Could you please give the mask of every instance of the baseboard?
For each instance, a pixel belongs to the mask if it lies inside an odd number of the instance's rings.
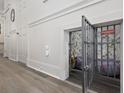
[[[12,58],[8,57],[8,59],[13,61],[18,62],[17,60]]]
[[[29,60],[29,58],[26,65],[31,68],[35,70],[46,74],[53,77],[58,79],[61,80],[65,80],[66,79],[65,75],[65,71],[63,70],[61,69],[63,68],[60,68],[54,65],[49,64],[42,62],[41,62],[34,60]]]
[[[30,65],[27,65],[28,67],[35,70],[43,73],[53,77],[59,79],[61,79],[57,76],[53,75],[49,73],[38,69]]]
[[[27,61],[22,59],[17,60],[22,63],[26,64]]]

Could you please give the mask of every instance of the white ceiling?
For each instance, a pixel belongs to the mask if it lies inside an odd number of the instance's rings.
[[[0,0],[0,11],[3,11],[4,9],[4,0]]]

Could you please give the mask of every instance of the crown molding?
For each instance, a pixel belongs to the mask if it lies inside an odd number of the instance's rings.
[[[101,2],[106,0],[84,0],[82,1],[70,6],[59,11],[47,16],[34,21],[28,24],[30,26],[28,27],[33,27],[48,21],[58,18],[63,16],[74,12],[79,10],[90,6]]]
[[[11,5],[12,4],[8,4],[6,8],[2,11],[1,10],[0,15],[4,16],[9,10]]]

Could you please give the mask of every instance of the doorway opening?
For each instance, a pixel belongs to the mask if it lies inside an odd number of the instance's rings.
[[[92,25],[90,23],[84,16],[82,22],[83,23],[82,27],[75,28],[67,30],[69,31],[68,42],[69,47],[68,49],[69,59],[68,64],[69,62],[69,78],[66,80],[72,83],[82,87],[82,92],[85,93],[93,92],[94,91],[96,93],[120,93],[120,42],[120,35],[122,20],[120,20],[104,23]]]
[[[81,72],[82,74],[82,68],[81,64],[82,58],[82,32],[80,28],[75,28],[74,30],[72,29],[69,33],[69,78],[67,80],[81,86],[82,84],[81,80],[82,76]]]
[[[88,33],[83,33],[82,31],[82,27],[75,28],[67,30],[69,31],[69,38],[68,42],[69,40],[68,46],[69,44],[69,51],[68,49],[69,53],[69,78],[66,80],[74,84],[80,86],[78,87],[83,87],[83,91],[86,89],[84,88],[90,87],[91,83],[92,83],[94,71],[93,72],[94,68],[94,57],[95,59],[94,52],[94,31],[92,27],[92,26],[87,23],[86,26],[88,27],[84,29],[88,31]],[[84,37],[86,34],[88,36],[85,36],[89,38],[85,39]],[[84,73],[86,74],[84,74],[83,70],[88,71]],[[85,59],[87,59],[85,63],[83,60]],[[83,46],[85,42],[85,44],[88,44],[84,46]],[[86,48],[87,46],[87,49],[84,49],[84,47]],[[87,55],[84,53],[87,52]],[[85,83],[83,82],[84,80],[85,82]],[[93,92],[93,91],[94,90],[90,91]],[[88,40],[87,42],[85,41]]]

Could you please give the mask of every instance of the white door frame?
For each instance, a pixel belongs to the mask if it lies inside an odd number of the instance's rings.
[[[69,33],[72,32],[77,31],[81,31],[81,27],[75,27],[77,28],[68,29],[64,30],[64,44],[65,48],[64,46],[65,52],[65,59],[66,63],[65,61],[66,69],[66,77],[69,78]]]

